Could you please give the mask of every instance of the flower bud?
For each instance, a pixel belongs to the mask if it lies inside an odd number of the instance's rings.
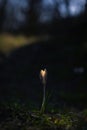
[[[40,73],[40,78],[42,79],[42,83],[45,84],[46,84],[47,74],[47,70],[45,69],[43,70],[41,70]]]

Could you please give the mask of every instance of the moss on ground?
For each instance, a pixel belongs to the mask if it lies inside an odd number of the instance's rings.
[[[55,130],[78,130],[82,129],[86,130],[87,128],[87,109],[81,111],[77,110],[74,109],[74,110],[71,109],[66,112],[65,110],[61,110],[61,112],[50,112],[50,111],[42,114],[41,115],[39,111],[32,109],[32,110],[25,106],[26,105],[22,105],[16,103],[12,104],[7,105],[7,104],[0,105],[0,130],[32,130],[46,130],[50,129]]]

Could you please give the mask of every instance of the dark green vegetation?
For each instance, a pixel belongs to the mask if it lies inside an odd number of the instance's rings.
[[[32,109],[31,110],[31,106],[26,106],[26,105],[15,102],[13,103],[6,103],[0,104],[0,130],[87,130],[87,109],[81,110],[74,109],[73,107],[71,108],[64,107],[63,109],[57,108],[55,109],[51,108],[45,112],[46,113],[40,114],[40,113],[36,108]]]

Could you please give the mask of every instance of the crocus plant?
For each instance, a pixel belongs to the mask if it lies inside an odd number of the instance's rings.
[[[44,113],[45,109],[46,96],[46,87],[47,75],[47,70],[45,69],[43,70],[41,70],[40,73],[40,78],[42,82],[43,86],[43,97],[41,109],[41,113]]]

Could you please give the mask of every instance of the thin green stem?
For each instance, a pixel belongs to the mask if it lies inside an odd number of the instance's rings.
[[[47,84],[43,83],[43,99],[41,109],[41,113],[44,113],[45,109],[45,105],[46,95],[46,91],[45,93],[46,89],[45,91],[46,87],[46,85]]]

